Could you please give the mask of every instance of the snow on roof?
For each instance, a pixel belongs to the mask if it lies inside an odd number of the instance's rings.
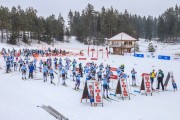
[[[134,38],[127,34],[123,32],[120,33],[109,39],[108,38],[109,41],[118,40],[124,40],[122,41],[126,40],[130,40],[134,41],[138,40]]]

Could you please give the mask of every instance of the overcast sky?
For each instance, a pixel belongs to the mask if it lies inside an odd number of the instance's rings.
[[[92,4],[94,6],[95,10],[101,10],[102,6],[106,7],[104,8],[109,8],[112,6],[120,12],[124,12],[125,8],[126,9],[131,13],[136,14],[143,16],[147,16],[150,15],[156,17],[157,17],[162,13],[168,8],[170,7],[174,7],[176,4],[179,5],[180,5],[180,0],[0,0],[0,2],[2,6],[12,8],[10,7],[19,5],[24,9],[30,6],[37,10],[39,16],[43,16],[46,17],[52,14],[55,14],[57,17],[60,12],[66,21],[67,20],[67,16],[70,9],[73,11],[80,11],[80,12],[86,7],[88,3]]]

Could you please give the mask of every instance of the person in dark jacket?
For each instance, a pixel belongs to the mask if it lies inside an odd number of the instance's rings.
[[[33,79],[33,75],[34,67],[32,63],[29,65],[29,78]]]
[[[160,83],[163,91],[164,89],[163,81],[164,75],[164,74],[162,70],[159,70],[158,73],[157,77],[158,83],[157,89],[159,89],[159,88]]]

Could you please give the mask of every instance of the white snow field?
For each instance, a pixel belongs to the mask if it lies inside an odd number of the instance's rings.
[[[50,84],[50,81],[44,83],[43,80],[35,80],[31,79],[23,80],[22,81],[20,72],[13,72],[6,74],[5,71],[5,63],[2,56],[0,59],[0,67],[3,69],[0,69],[0,120],[55,120],[56,118],[52,116],[47,112],[41,108],[36,106],[41,106],[42,104],[51,106],[65,116],[69,118],[69,120],[180,120],[180,90],[174,92],[170,81],[168,85],[167,91],[155,93],[151,96],[149,95],[147,96],[141,93],[133,92],[135,90],[139,90],[139,88],[135,88],[129,87],[130,92],[137,96],[131,95],[131,100],[126,99],[122,100],[118,95],[117,97],[111,96],[110,97],[119,101],[111,101],[111,102],[104,100],[104,108],[100,104],[96,107],[91,107],[90,102],[85,100],[81,104],[80,101],[82,96],[82,92],[79,92],[72,89],[75,84],[70,76],[68,78],[66,81],[69,87],[65,87],[61,85],[54,85]],[[126,65],[125,66],[125,72],[129,75],[133,67],[138,73],[138,83],[140,86],[141,80],[141,73],[150,73],[154,68],[156,72],[160,69],[164,70],[163,71],[165,76],[164,81],[169,71],[173,72],[178,88],[180,84],[180,61],[172,61],[174,60],[167,61],[155,59],[145,58],[136,58],[132,56],[125,56],[111,55],[107,59],[104,52],[104,59],[101,58],[102,55],[99,51],[99,59],[93,62],[98,64],[103,63],[104,65],[108,64],[112,67],[118,67],[122,64]],[[72,38],[71,43],[59,43],[54,46],[56,47],[77,52],[84,49],[85,57],[89,59],[87,56],[87,46],[83,45]],[[38,45],[35,43],[27,48],[48,47],[48,45],[44,43]],[[75,59],[83,64],[84,65],[91,60],[83,61],[78,60],[79,56],[71,56],[70,59]],[[4,47],[7,48],[13,48],[17,49],[20,47],[11,46],[4,43],[0,45],[0,49]],[[113,80],[115,81],[110,83],[110,87],[115,89],[117,81]],[[36,78],[42,78],[42,74],[38,71],[36,75],[35,74]],[[81,84],[80,88],[83,89],[83,84],[85,77],[81,79]],[[57,84],[58,80],[56,73],[54,81]],[[156,88],[156,80],[154,83],[154,88]],[[109,93],[114,93],[114,91],[110,91]],[[25,46],[21,46],[21,48],[25,48]],[[129,81],[127,82],[131,81],[131,76]]]

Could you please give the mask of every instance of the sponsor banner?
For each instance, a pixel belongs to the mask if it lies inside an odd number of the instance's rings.
[[[91,98],[92,97],[94,96],[94,91],[93,86],[94,88],[93,83],[93,82],[94,81],[91,80],[87,81],[87,84],[88,92]]]
[[[117,71],[117,68],[115,68],[111,67],[110,70],[113,71]]]
[[[95,49],[91,49],[91,51],[95,51]]]
[[[151,81],[150,80],[150,75],[146,75],[148,74],[144,75],[144,80],[145,92],[148,93],[152,93]]]
[[[159,54],[158,59],[165,60],[170,60],[170,56],[166,56],[160,55]]]
[[[102,94],[101,83],[96,81],[95,83],[94,81],[94,103],[99,103],[97,104],[102,103],[103,103],[102,98]]]
[[[121,78],[120,81],[121,82],[120,85],[122,92],[122,96],[125,97],[129,97],[129,94],[127,86],[127,82],[125,78]]]
[[[91,58],[91,60],[97,60],[97,58]]]
[[[79,60],[86,60],[86,58],[79,58]]]
[[[111,74],[110,79],[117,79],[119,77],[116,75],[112,75]]]
[[[137,57],[144,58],[144,54],[136,54],[133,56]]]

